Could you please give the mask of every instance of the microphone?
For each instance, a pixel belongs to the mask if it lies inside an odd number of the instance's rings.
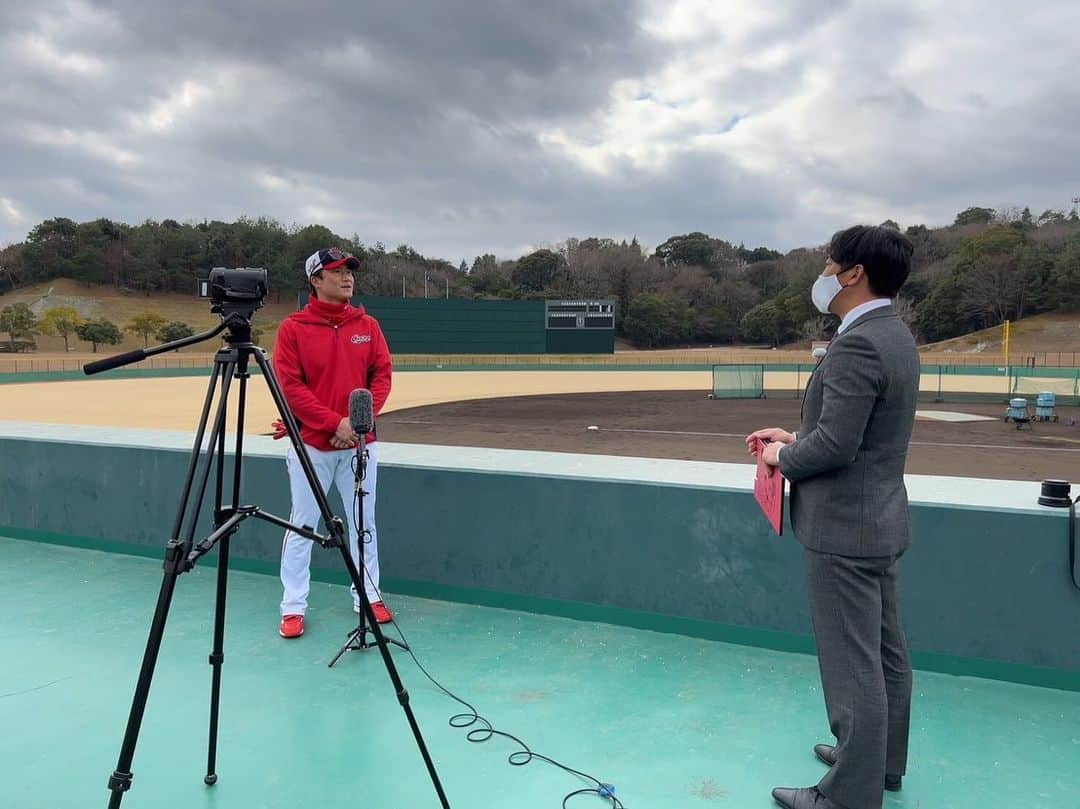
[[[359,440],[356,450],[355,490],[358,494],[361,490],[361,481],[365,476],[366,457],[365,444],[366,435],[373,430],[374,423],[372,393],[366,389],[355,389],[350,393],[349,404],[349,419],[351,427],[359,435]]]
[[[356,389],[351,392],[349,400],[349,420],[353,430],[362,437],[372,431],[374,421],[372,393],[365,389]]]

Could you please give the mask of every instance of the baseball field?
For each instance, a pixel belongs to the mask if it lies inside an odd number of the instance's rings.
[[[608,455],[733,462],[748,461],[742,437],[763,425],[797,429],[802,402],[791,393],[760,399],[710,399],[711,371],[611,370],[458,371],[404,370],[395,373],[392,394],[377,422],[380,439],[394,442],[541,450]],[[1070,478],[1080,460],[1080,407],[1057,407],[1057,420],[1017,426],[1004,420],[1004,404],[928,404],[919,408],[908,464],[909,473],[1008,479]],[[194,430],[207,388],[209,372],[204,376],[113,378],[106,373],[92,378],[4,385],[2,389],[5,420],[42,423]],[[254,375],[249,384],[247,434],[267,434],[277,414],[265,381]],[[958,376],[950,383],[975,392],[1002,386],[999,378]],[[793,372],[776,372],[793,377],[792,386],[767,379],[771,387],[795,387]],[[237,386],[233,385],[230,408],[235,413]]]

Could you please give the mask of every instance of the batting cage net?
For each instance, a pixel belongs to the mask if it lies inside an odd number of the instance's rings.
[[[716,398],[764,398],[764,365],[756,364],[732,364],[730,365],[712,365],[712,395]]]

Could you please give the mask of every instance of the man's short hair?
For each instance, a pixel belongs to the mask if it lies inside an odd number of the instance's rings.
[[[831,239],[827,251],[828,258],[846,270],[860,263],[866,271],[871,292],[880,296],[894,298],[910,274],[914,246],[905,235],[890,227],[858,225],[837,232]]]

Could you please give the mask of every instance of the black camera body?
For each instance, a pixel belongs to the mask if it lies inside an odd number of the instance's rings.
[[[267,270],[263,268],[234,268],[216,267],[211,270],[208,280],[200,286],[200,292],[203,297],[210,297],[213,304],[227,303],[246,304],[254,304],[253,309],[261,306],[268,290],[267,277]]]
[[[208,279],[198,281],[198,292],[200,297],[207,297],[211,299],[211,311],[225,317],[236,313],[249,320],[256,309],[262,306],[268,290],[267,270],[263,268],[234,268],[216,267],[211,270]]]

